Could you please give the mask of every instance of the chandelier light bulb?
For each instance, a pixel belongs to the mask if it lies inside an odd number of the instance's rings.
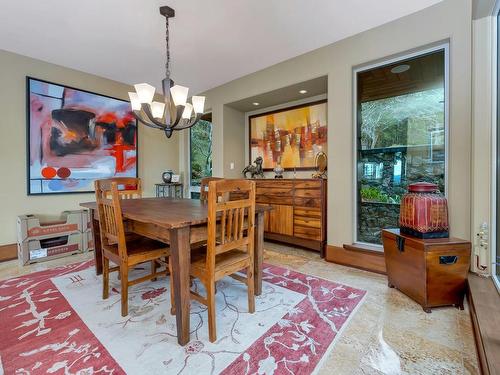
[[[204,111],[205,96],[193,96],[192,99],[193,108],[195,113],[198,114],[203,113]]]
[[[149,104],[151,104],[152,100],[153,100],[155,91],[155,87],[146,83],[142,83],[138,84],[135,84],[134,86],[138,96],[140,103]]]
[[[154,118],[159,119],[163,118],[165,107],[165,103],[155,101],[151,103],[151,111]]]
[[[189,103],[186,103],[185,106],[184,110],[182,114],[182,118],[185,119],[190,119],[193,109],[193,105]]]
[[[131,106],[132,110],[141,110],[141,104],[137,93],[135,92],[128,92],[129,98],[130,98]]]
[[[176,107],[177,106],[182,105],[186,105],[188,94],[189,89],[186,87],[179,85],[174,85],[174,86],[170,88],[171,93],[173,101]]]

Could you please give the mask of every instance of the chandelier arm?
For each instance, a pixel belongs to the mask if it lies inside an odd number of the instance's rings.
[[[198,123],[202,116],[202,114],[198,114],[197,116],[187,123],[179,127],[177,127],[173,130],[182,130],[190,128],[196,124]]]
[[[189,127],[194,126],[201,118],[203,114],[201,113],[197,114],[196,113],[195,117],[192,118],[189,123]]]
[[[170,128],[171,126],[170,124],[166,124],[161,122],[154,118],[148,104],[141,103],[141,107],[143,111],[151,122],[156,125],[160,127],[162,129]]]
[[[171,128],[175,128],[179,123],[182,118],[182,114],[184,110],[185,106],[183,105],[178,105],[180,106],[176,106],[176,117],[174,122],[171,126]]]
[[[152,128],[159,129],[164,129],[164,127],[159,126],[150,122],[143,118],[143,117],[140,111],[136,110],[134,110],[133,113],[134,117],[139,121],[145,125]]]

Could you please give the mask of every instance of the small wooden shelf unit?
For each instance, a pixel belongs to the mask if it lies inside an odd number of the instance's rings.
[[[304,247],[320,252],[323,258],[326,243],[327,205],[326,199],[327,181],[323,179],[256,179],[256,203],[272,206],[272,210],[265,213],[264,224],[264,235],[266,239],[274,240]]]

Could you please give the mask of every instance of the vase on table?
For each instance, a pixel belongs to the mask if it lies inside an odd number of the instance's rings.
[[[283,178],[283,175],[284,169],[281,165],[281,156],[279,156],[277,160],[277,163],[274,169],[273,170],[275,174],[275,178],[280,179],[278,178]]]

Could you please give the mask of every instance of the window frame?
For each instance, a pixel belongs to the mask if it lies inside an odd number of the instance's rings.
[[[498,199],[500,186],[500,175],[499,171],[500,167],[500,131],[497,130],[500,125],[500,53],[500,1],[497,0],[492,16],[492,43],[491,47],[492,53],[491,75],[492,83],[492,118],[491,147],[492,153],[491,158],[492,162],[491,179],[491,205],[490,250],[491,277],[499,293],[500,293],[500,275],[496,275],[496,265],[499,227],[500,222],[497,216],[500,212]]]
[[[383,252],[383,246],[381,245],[358,241],[358,208],[359,201],[358,197],[359,193],[358,184],[358,172],[357,168],[358,164],[358,122],[359,118],[358,105],[358,73],[390,65],[410,59],[440,51],[444,51],[444,91],[445,102],[444,109],[445,149],[445,197],[448,197],[449,185],[449,106],[450,99],[449,96],[449,51],[450,45],[449,41],[444,41],[428,47],[421,48],[410,53],[404,53],[396,56],[383,59],[373,63],[364,64],[353,68],[352,90],[353,94],[352,100],[353,106],[353,156],[353,163],[352,168],[353,174],[353,178],[352,182],[354,187],[353,202],[354,211],[353,220],[353,233],[352,231],[353,244],[371,248],[372,250]]]
[[[191,198],[191,193],[200,193],[201,189],[200,186],[193,186],[192,183],[192,165],[191,161],[192,159],[191,136],[192,132],[192,128],[189,128],[188,141],[188,180],[187,178],[188,184],[188,197]],[[211,121],[210,121],[212,128],[212,138],[213,136],[213,127],[214,125],[212,121],[213,117],[213,115],[212,111],[208,111],[208,112],[203,113],[202,119],[203,121],[203,117],[210,115]],[[213,158],[213,148],[212,150],[212,156]],[[212,158],[212,163],[213,163],[213,159]],[[213,171],[212,169],[212,173],[213,175]],[[212,145],[213,147],[213,142]],[[213,170],[213,165],[212,168]]]

